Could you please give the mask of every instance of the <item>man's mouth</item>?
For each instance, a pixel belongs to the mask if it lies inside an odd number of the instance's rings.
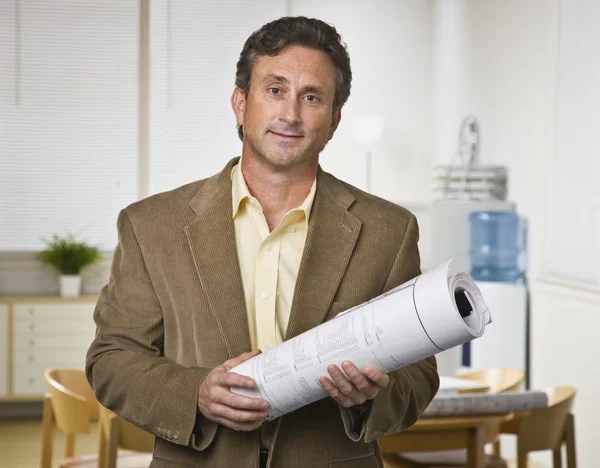
[[[276,131],[272,131],[270,132],[280,137],[284,138],[295,139],[300,138],[304,135],[298,134],[284,133],[274,132]]]

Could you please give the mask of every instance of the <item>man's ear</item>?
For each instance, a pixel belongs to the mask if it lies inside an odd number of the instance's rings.
[[[341,119],[341,108],[333,113],[333,115],[329,130],[328,139],[329,142],[332,139]]]
[[[236,87],[233,92],[231,98],[231,102],[232,108],[236,116],[237,124],[242,126],[244,121],[244,116],[245,106],[246,100],[244,92],[241,88]]]

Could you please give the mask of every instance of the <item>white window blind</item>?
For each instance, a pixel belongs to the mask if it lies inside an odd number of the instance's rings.
[[[116,244],[116,219],[118,210],[137,198],[138,64],[138,0],[0,0],[0,251],[28,251],[42,248],[41,238],[71,232],[106,250],[112,250]]]
[[[560,29],[555,158],[553,166],[552,195],[550,206],[549,246],[547,270],[550,274],[585,283],[600,284],[600,184],[598,179],[600,172],[600,134],[598,130],[600,119],[600,61],[598,57],[598,45],[600,41],[600,3],[587,0],[561,1],[560,10]]]
[[[250,34],[264,24],[286,14],[287,1],[283,0],[219,0],[198,2],[194,0],[153,0],[151,4],[150,23],[151,45],[150,86],[150,192],[154,193],[172,189],[180,185],[209,176],[219,171],[230,158],[241,155],[241,143],[237,136],[236,121],[230,105],[230,97],[234,87],[236,64],[245,41]]]

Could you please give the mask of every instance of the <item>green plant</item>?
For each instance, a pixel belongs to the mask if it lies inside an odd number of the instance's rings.
[[[83,269],[99,262],[102,260],[102,255],[98,248],[89,245],[84,242],[77,241],[74,235],[70,234],[62,238],[57,235],[52,236],[52,240],[44,240],[47,248],[37,253],[37,258],[43,263],[51,266],[58,270],[61,275],[79,275]]]

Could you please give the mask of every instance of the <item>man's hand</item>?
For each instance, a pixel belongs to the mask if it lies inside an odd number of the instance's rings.
[[[206,418],[238,431],[251,431],[259,428],[268,415],[268,401],[258,398],[250,398],[231,392],[230,387],[255,388],[255,382],[252,378],[229,372],[232,368],[261,353],[259,349],[252,352],[244,353],[235,358],[231,359],[216,367],[208,374],[200,386],[198,398],[198,408]]]
[[[328,366],[328,371],[332,380],[327,377],[321,376],[319,381],[323,389],[327,391],[331,397],[344,407],[348,408],[357,405],[361,405],[367,401],[375,398],[381,389],[384,389],[389,383],[390,379],[388,375],[373,367],[367,367],[363,375],[351,361],[343,361],[342,366],[344,371],[350,379],[348,379],[340,369],[335,365]]]

